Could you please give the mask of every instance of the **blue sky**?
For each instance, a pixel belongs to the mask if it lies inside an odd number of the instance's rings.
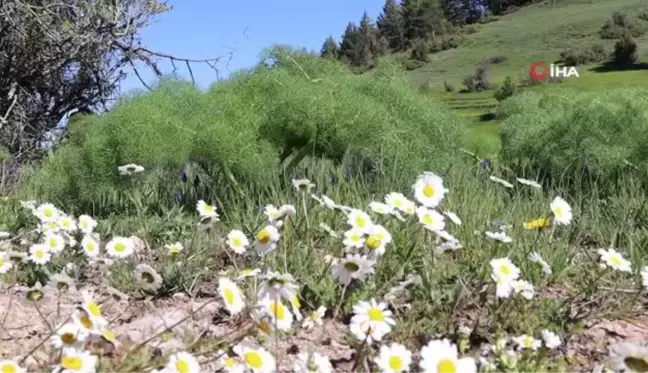
[[[183,57],[199,59],[223,55],[229,52],[233,53],[228,69],[224,60],[218,65],[222,76],[227,76],[230,72],[254,65],[258,60],[260,52],[265,48],[274,44],[286,44],[319,51],[324,40],[331,34],[338,42],[348,22],[352,21],[358,23],[365,9],[375,22],[385,0],[273,0],[269,1],[249,0],[224,1],[212,0],[172,0],[173,10],[157,18],[155,22],[141,33],[144,44],[153,50]],[[216,74],[208,66],[194,64],[192,68],[197,82],[203,89],[216,80]],[[143,88],[138,79],[131,73],[122,86],[122,92],[135,88]],[[146,82],[155,81],[154,75],[144,67],[138,69]],[[166,61],[161,61],[160,66],[165,73],[172,71],[172,65]],[[185,65],[178,65],[184,77],[189,78]]]

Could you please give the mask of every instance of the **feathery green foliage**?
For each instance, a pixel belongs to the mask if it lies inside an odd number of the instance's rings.
[[[575,185],[581,182],[589,182],[593,179],[601,180],[601,185],[613,186],[622,174],[635,173],[645,180],[648,175],[648,152],[645,147],[648,140],[648,91],[641,89],[619,89],[601,93],[579,93],[569,90],[560,90],[546,94],[528,92],[503,102],[500,113],[504,118],[501,134],[502,145],[501,154],[502,160],[517,173],[530,172],[539,173],[550,181]]]
[[[178,178],[179,169],[190,162],[209,185],[199,192],[193,194],[195,198],[226,200],[229,192],[254,193],[277,183],[285,184],[284,176],[293,177],[293,170],[307,157],[328,159],[339,165],[361,165],[375,180],[386,177],[407,181],[423,169],[445,170],[453,164],[464,137],[464,125],[460,118],[430,99],[410,89],[404,76],[391,63],[382,63],[371,74],[355,75],[339,62],[321,59],[307,53],[297,53],[285,46],[269,49],[257,68],[236,74],[229,80],[217,83],[202,93],[189,83],[170,79],[161,82],[152,92],[133,94],[107,115],[84,118],[76,122],[66,143],[21,185],[20,191],[23,195],[73,206],[98,213],[92,206],[99,204],[117,213],[132,200],[133,180],[117,175],[117,166],[136,162],[148,170],[137,177],[138,192],[146,202],[141,207],[173,204],[174,191],[184,188],[186,204],[195,204]]]

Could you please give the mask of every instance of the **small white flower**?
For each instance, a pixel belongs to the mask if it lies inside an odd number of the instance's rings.
[[[130,163],[132,164],[123,165],[118,167],[118,171],[120,175],[125,176],[131,175],[137,173],[143,172],[145,168],[139,165],[135,164]]]
[[[238,344],[233,348],[234,352],[240,357],[248,369],[255,373],[272,373],[276,371],[276,361],[272,355],[266,350],[260,346],[244,340]]]
[[[496,297],[499,298],[509,298],[513,292],[513,282],[514,281],[503,278],[497,278],[493,276],[492,277],[493,279],[496,283]]]
[[[416,209],[416,213],[418,217],[420,223],[427,229],[431,231],[437,231],[445,229],[445,223],[443,215],[439,214],[437,211],[429,209],[423,206],[421,206]]]
[[[81,215],[80,217],[79,215],[79,220],[78,224],[79,228],[83,233],[88,234],[92,233],[96,227],[98,223],[93,218],[88,215]]]
[[[91,258],[94,258],[98,256],[100,252],[100,246],[98,241],[93,237],[89,234],[86,234],[81,242],[81,246],[85,255]]]
[[[279,209],[279,211],[281,215],[284,219],[293,215],[296,214],[296,209],[294,205],[286,204],[284,205],[282,205]]]
[[[7,253],[5,252],[0,252],[0,275],[7,273],[13,266],[13,265]]]
[[[443,199],[448,190],[444,187],[442,178],[439,176],[431,172],[425,172],[418,177],[414,185],[412,186],[415,198],[419,203],[428,208],[436,208]]]
[[[75,220],[71,217],[66,215],[60,215],[58,219],[57,223],[62,230],[68,232],[73,232],[77,230],[77,224]]]
[[[554,220],[556,224],[561,225],[567,225],[571,223],[572,217],[572,210],[569,204],[565,200],[558,196],[550,203],[550,208],[554,215]]]
[[[306,317],[305,318],[302,324],[303,328],[307,329],[311,329],[316,325],[320,326],[324,324],[323,323],[322,319],[324,316],[326,311],[326,307],[322,306],[321,305],[318,309],[312,312]]]
[[[239,276],[237,277],[237,281],[240,281],[246,278],[250,277],[254,277],[258,275],[262,271],[258,268],[251,269],[247,268],[249,269],[244,269],[239,272]]]
[[[180,252],[184,250],[183,244],[179,242],[175,242],[175,243],[165,245],[165,249],[167,249],[169,254],[172,255],[176,255],[180,253]]]
[[[373,223],[371,219],[368,214],[360,210],[354,209],[349,212],[347,223],[352,227],[364,233],[369,233],[373,227]]]
[[[390,207],[393,209],[397,209],[405,213],[404,209],[408,201],[410,202],[403,194],[395,192],[390,192],[392,193],[387,194],[385,198],[385,203]]]
[[[272,326],[279,330],[288,330],[291,328],[293,321],[293,315],[288,307],[279,299],[273,299],[266,297],[259,301],[262,315],[266,315],[270,317]]]
[[[137,283],[141,289],[146,291],[155,292],[161,288],[163,281],[162,277],[156,272],[154,268],[146,264],[141,263],[136,266],[134,273],[134,277]]]
[[[513,185],[507,181],[503,179],[491,175],[489,178],[490,180],[500,184],[507,188],[513,188]]]
[[[243,294],[236,284],[227,278],[222,276],[219,280],[219,290],[220,294],[224,301],[226,309],[233,315],[237,314],[242,311],[245,307],[245,298]]]
[[[403,345],[397,343],[393,343],[389,346],[383,345],[380,347],[379,354],[374,360],[376,364],[383,373],[399,373],[409,371],[409,368],[412,361],[412,353]]]
[[[358,254],[347,254],[345,258],[338,261],[332,268],[332,274],[342,285],[348,285],[354,278],[361,282],[365,280],[368,275],[374,272],[373,265],[376,263],[370,260],[366,256],[362,256]]]
[[[115,258],[121,259],[129,256],[134,253],[134,245],[133,241],[129,238],[123,237],[115,237],[106,244],[106,250],[107,254]]]
[[[35,244],[30,247],[29,251],[30,255],[28,256],[27,260],[39,265],[43,265],[47,263],[51,260],[51,255],[48,249],[45,245],[41,244]]]
[[[539,253],[535,252],[531,252],[528,257],[531,262],[539,263],[542,267],[542,269],[545,274],[550,275],[552,274],[552,270],[550,265],[541,257]]]
[[[14,361],[10,360],[0,360],[0,372],[7,373],[25,373],[27,372],[25,368],[20,367],[19,364]]]
[[[309,180],[307,179],[293,179],[292,182],[294,188],[299,192],[310,192],[312,188],[316,185]]]
[[[541,347],[542,343],[541,341],[531,336],[525,334],[518,337],[514,337],[513,339],[520,349],[530,349],[534,351]]]
[[[261,254],[269,252],[275,250],[276,244],[280,238],[280,234],[277,228],[272,225],[268,225],[256,234],[255,248],[258,253]]]
[[[369,233],[365,241],[365,246],[370,252],[373,258],[374,257],[382,256],[385,252],[385,248],[387,244],[391,243],[392,237],[390,233],[381,225],[374,225],[372,229]]]
[[[360,341],[367,341],[368,345],[375,341],[380,341],[384,335],[388,334],[396,323],[392,316],[392,312],[388,310],[386,304],[376,302],[374,298],[369,301],[360,301],[352,307],[354,315],[351,320],[350,329],[351,333]]]
[[[507,281],[511,281],[519,279],[520,272],[519,267],[515,266],[509,258],[505,257],[491,260],[489,264],[491,265],[492,271],[492,276],[495,280],[500,279]]]
[[[356,228],[352,228],[344,232],[344,237],[343,243],[345,247],[350,248],[360,248],[364,247],[365,241],[365,232],[362,230]]]
[[[531,186],[535,188],[541,189],[542,187],[540,184],[535,181],[530,180],[521,178],[516,178],[516,180],[520,183],[524,185]]]
[[[198,361],[194,356],[187,352],[178,352],[170,356],[166,369],[171,373],[200,373],[201,369],[200,365]]]
[[[541,335],[546,347],[550,349],[554,349],[558,347],[562,344],[560,337],[555,333],[551,331],[547,330],[541,330]]]
[[[457,346],[446,339],[441,340],[433,340],[423,347],[420,352],[421,358],[419,365],[423,373],[442,373],[449,372],[476,373],[476,363],[472,357],[459,358]]]
[[[613,270],[623,272],[632,272],[631,265],[630,261],[626,260],[622,255],[613,249],[609,249],[605,250],[603,249],[599,249],[598,252],[601,257],[602,264],[611,267]]]
[[[642,283],[645,288],[648,288],[648,266],[644,266],[642,270],[641,271]]]
[[[319,225],[320,229],[321,229],[326,232],[332,237],[334,238],[338,238],[339,237],[338,233],[333,230],[330,226],[325,223],[321,222]]]
[[[512,238],[509,236],[504,232],[494,232],[486,231],[485,233],[487,237],[504,243],[508,243],[512,242]]]
[[[526,299],[531,300],[534,295],[534,288],[532,284],[527,281],[523,280],[513,280],[511,285],[515,294],[519,294]]]
[[[63,251],[65,247],[65,242],[64,238],[60,235],[56,233],[50,232],[45,232],[43,240],[44,244],[48,249],[51,253],[55,254],[59,253]]]
[[[207,204],[204,200],[199,200],[197,203],[196,208],[201,218],[218,218],[219,214],[217,213],[217,209],[215,206]]]
[[[60,373],[95,373],[98,360],[97,356],[93,355],[90,351],[86,351],[71,349],[66,349],[60,359]]]
[[[247,249],[250,244],[248,239],[242,231],[238,230],[231,230],[227,236],[227,244],[235,253],[239,254],[243,254]]]
[[[59,210],[51,203],[44,203],[37,207],[34,211],[34,215],[43,223],[56,222],[60,214]]]
[[[271,204],[269,204],[264,207],[264,213],[268,218],[269,223],[273,223],[278,220],[281,219],[282,215],[281,211]]]
[[[57,329],[55,334],[50,337],[50,342],[55,348],[60,349],[68,348],[75,349],[83,349],[84,345],[84,342],[88,335],[86,331],[82,329],[76,323],[67,323]]]

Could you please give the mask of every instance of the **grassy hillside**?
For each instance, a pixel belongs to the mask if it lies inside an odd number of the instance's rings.
[[[425,86],[430,95],[441,99],[461,115],[473,121],[473,150],[487,156],[492,156],[499,150],[498,122],[493,116],[499,103],[493,98],[494,89],[509,75],[517,82],[528,75],[529,66],[535,61],[555,62],[559,60],[561,52],[569,48],[597,43],[603,44],[608,52],[612,51],[615,40],[602,40],[598,33],[605,21],[616,11],[629,13],[635,15],[639,9],[644,9],[648,4],[643,0],[564,0],[551,5],[548,1],[520,9],[513,13],[500,17],[494,22],[479,25],[476,32],[467,36],[458,48],[430,54],[430,62],[420,68],[410,71],[415,87]],[[559,84],[545,84],[522,89],[537,91],[550,91],[568,89],[580,91],[601,91],[613,88],[628,87],[648,87],[648,72],[645,68],[648,58],[648,35],[635,39],[639,47],[638,69],[621,71],[605,71],[597,64],[578,66],[579,78],[572,77]],[[481,61],[494,56],[505,56],[507,61],[490,65],[489,78],[492,89],[476,93],[459,92],[464,88],[462,82],[465,77],[474,73],[476,65]],[[455,87],[455,92],[446,92],[444,88],[445,80]]]

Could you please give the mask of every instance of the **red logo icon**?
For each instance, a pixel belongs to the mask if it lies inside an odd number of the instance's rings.
[[[532,79],[539,82],[544,81],[548,78],[550,74],[550,70],[549,66],[545,63],[540,61],[535,61],[537,62],[532,63],[529,70],[529,74]]]

